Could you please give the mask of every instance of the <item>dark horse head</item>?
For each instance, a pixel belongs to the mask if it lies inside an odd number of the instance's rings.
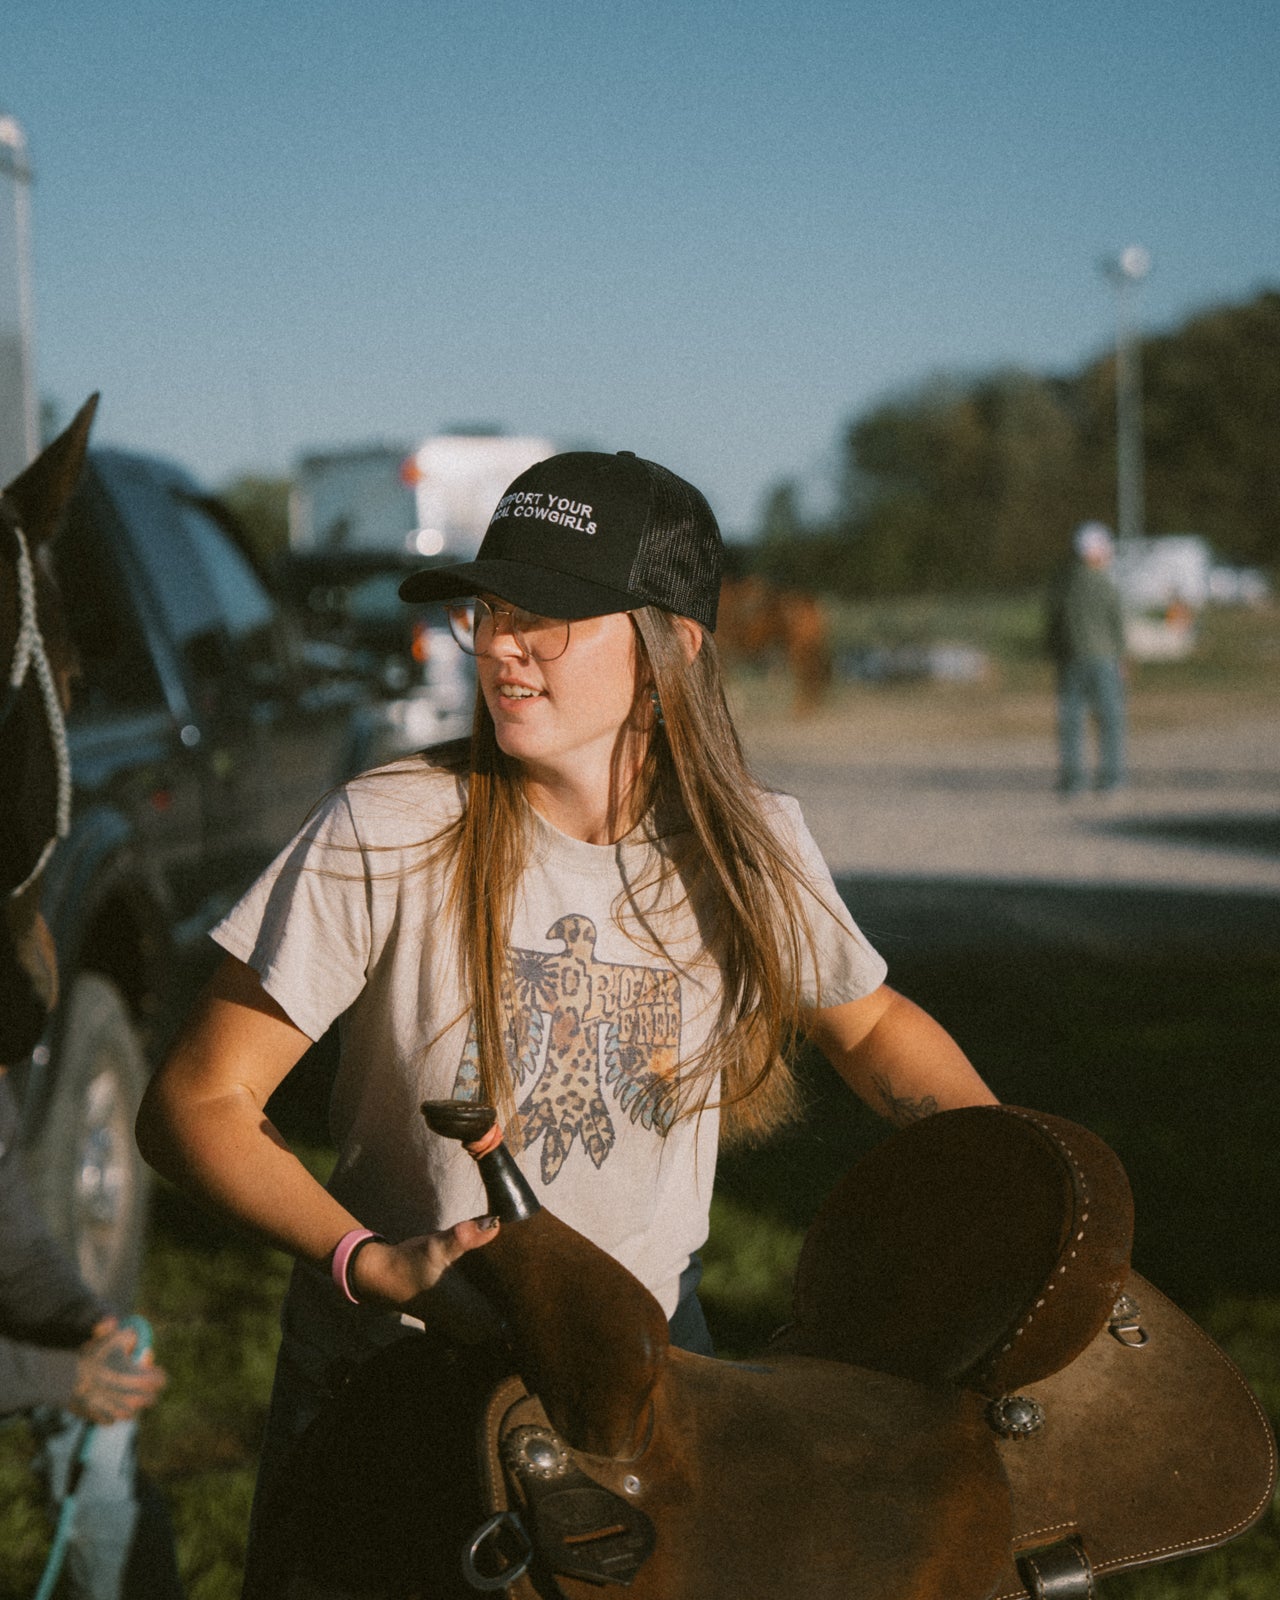
[[[70,424],[0,495],[0,662],[5,678],[0,690],[0,893],[4,914],[0,930],[0,1066],[21,1060],[37,1043],[56,998],[56,966],[51,938],[39,910],[39,880],[53,843],[66,830],[70,800],[70,777],[63,718],[76,665],[56,586],[48,566],[49,547],[80,476],[97,399],[93,395]]]

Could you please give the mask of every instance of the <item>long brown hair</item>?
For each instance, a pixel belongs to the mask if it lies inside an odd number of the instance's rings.
[[[712,1102],[723,1108],[728,1139],[757,1140],[794,1116],[797,1096],[789,1055],[801,1019],[800,973],[814,961],[814,934],[804,910],[799,871],[766,815],[760,787],[751,776],[727,704],[713,637],[703,632],[701,646],[689,660],[687,626],[657,607],[632,612],[638,638],[637,717],[648,715],[649,694],[656,690],[663,723],[652,730],[633,799],[633,816],[681,818],[682,843],[657,853],[655,888],[677,873],[711,910],[722,983],[719,1012],[708,1044],[667,1089],[668,1106],[675,1115],[693,1115]],[[452,864],[449,898],[477,1047],[480,1097],[498,1105],[508,1126],[514,1121],[512,1081],[503,1041],[517,1009],[510,1000],[509,935],[515,897],[529,846],[520,767],[501,752],[483,696],[478,694],[470,751],[469,795],[461,817],[440,842]]]

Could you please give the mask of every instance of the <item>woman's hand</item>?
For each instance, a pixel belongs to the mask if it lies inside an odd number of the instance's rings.
[[[430,1327],[464,1340],[496,1337],[501,1324],[489,1300],[462,1274],[449,1271],[464,1254],[493,1242],[500,1228],[494,1216],[465,1220],[448,1229],[417,1236],[393,1245],[374,1240],[361,1247],[347,1273],[348,1281],[357,1300],[412,1316]]]

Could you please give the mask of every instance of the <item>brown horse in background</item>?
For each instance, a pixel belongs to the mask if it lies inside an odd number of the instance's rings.
[[[97,401],[95,394],[70,424],[0,495],[0,657],[7,673],[0,708],[0,892],[4,913],[0,929],[0,1065],[22,1060],[38,1042],[57,997],[56,960],[51,935],[39,908],[40,880],[52,847],[68,827],[71,783],[64,724],[75,660],[57,589],[47,565],[48,549],[80,476]]]
[[[833,671],[828,622],[816,597],[808,591],[777,586],[758,574],[726,579],[722,585],[716,639],[722,657],[730,666],[737,662],[756,664],[780,654],[794,683],[793,711],[798,715],[809,715],[818,709],[832,681]]]

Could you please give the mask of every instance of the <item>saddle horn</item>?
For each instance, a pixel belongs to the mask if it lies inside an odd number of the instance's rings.
[[[489,1208],[502,1224],[498,1237],[484,1249],[464,1257],[465,1265],[497,1300],[508,1327],[517,1366],[528,1389],[538,1395],[555,1430],[575,1449],[616,1459],[631,1457],[641,1448],[647,1430],[650,1402],[668,1354],[667,1318],[653,1295],[621,1264],[541,1206],[506,1145],[491,1106],[447,1100],[423,1102],[422,1113],[433,1133],[461,1142],[476,1161]]]

